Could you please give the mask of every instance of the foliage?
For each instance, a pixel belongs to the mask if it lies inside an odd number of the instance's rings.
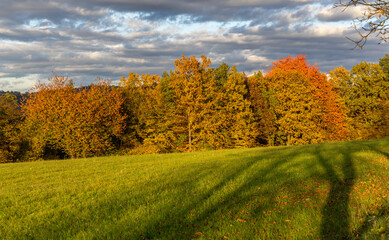
[[[23,142],[24,144],[22,133],[20,127],[22,120],[15,96],[8,93],[0,97],[0,163],[20,160],[23,149]]]
[[[367,40],[371,34],[375,35],[380,38],[380,42],[386,42],[389,38],[388,34],[389,30],[388,24],[389,16],[389,2],[386,0],[377,0],[373,1],[361,0],[350,0],[344,1],[340,0],[338,4],[335,4],[335,7],[348,8],[348,7],[363,6],[363,16],[355,20],[354,25],[355,30],[359,33],[359,40],[352,40],[358,47],[363,48]],[[361,30],[356,26],[355,22],[362,25]]]
[[[156,95],[158,95],[160,79],[158,75],[143,74],[140,76],[131,72],[126,80],[123,76],[119,84],[120,88],[125,100],[125,111],[128,116],[127,121],[127,127],[124,141],[125,140],[132,147],[142,143],[148,136],[152,126],[156,123],[152,120],[158,112],[156,110],[157,102]]]
[[[333,88],[341,98],[342,100],[346,96],[348,88],[352,85],[351,75],[349,71],[345,68],[341,66],[334,69],[329,72],[329,81]]]
[[[388,91],[389,87],[389,81],[386,77],[379,64],[370,64],[366,62],[362,62],[353,67],[349,74],[345,69],[335,69],[332,73],[335,77],[339,89],[344,98],[347,109],[348,120],[352,139],[356,139],[377,138],[389,135],[388,121],[389,115],[388,103],[389,99]],[[341,70],[343,74],[336,74],[340,72]]]
[[[225,150],[188,153],[139,156],[123,156],[0,165],[0,238],[11,239],[188,239],[197,237],[207,239],[387,239],[389,232],[388,226],[389,162],[389,139],[332,143],[298,146]]]
[[[54,78],[49,80],[49,84],[41,83],[37,84],[32,90],[37,92],[31,93],[22,106],[23,115],[25,116],[25,129],[29,134],[33,149],[36,157],[43,157],[45,149],[56,150],[72,158],[76,157],[96,155],[100,155],[113,148],[113,138],[118,137],[122,131],[124,118],[120,111],[121,107],[123,103],[123,99],[120,94],[109,86],[109,82],[98,79],[97,84],[92,84],[89,88],[75,89],[72,82],[68,78],[54,75]]]
[[[202,55],[200,63],[195,56],[189,57],[182,56],[182,58],[175,61],[176,70],[165,76],[163,89],[166,102],[168,105],[169,112],[168,114],[169,118],[165,118],[162,124],[169,127],[166,133],[172,147],[179,151],[190,151],[204,149],[212,147],[215,142],[213,138],[213,134],[216,122],[215,109],[215,83],[210,66],[211,60]]]
[[[274,137],[273,135],[276,130],[275,115],[273,107],[275,103],[274,95],[264,78],[261,72],[258,72],[247,78],[248,95],[247,99],[251,102],[251,108],[254,115],[255,120],[258,129],[257,144],[264,145],[274,145],[273,141]]]
[[[385,56],[379,60],[379,65],[380,65],[382,70],[386,76],[385,78],[388,80],[389,78],[389,54],[385,54]]]
[[[389,54],[379,60],[381,65],[362,63],[354,67],[351,72],[342,67],[332,70],[328,77],[305,60],[305,56],[289,57],[276,61],[264,77],[260,71],[248,77],[243,73],[239,73],[236,67],[223,63],[216,68],[212,68],[210,59],[202,55],[200,59],[183,56],[175,61],[175,69],[165,73],[160,77],[156,75],[129,73],[127,78],[123,76],[118,87],[111,87],[108,81],[98,79],[97,83],[87,87],[75,88],[69,78],[54,75],[47,84],[39,83],[25,99],[21,107],[22,116],[15,100],[9,96],[0,98],[4,102],[0,108],[0,136],[1,144],[0,149],[1,161],[19,161],[24,157],[25,159],[82,157],[116,153],[123,154],[143,154],[194,151],[200,150],[282,145],[318,143],[326,141],[340,141],[346,139],[380,138],[389,135],[388,67]],[[29,146],[31,151],[26,153]]]
[[[274,142],[279,142],[289,144],[298,144],[322,142],[325,140],[340,140],[345,138],[347,134],[341,106],[338,102],[336,92],[332,90],[331,86],[327,81],[325,75],[320,73],[316,66],[311,66],[305,61],[305,57],[300,55],[294,58],[290,56],[273,64],[265,78],[273,94],[275,101],[272,105],[276,119],[276,125],[277,129],[274,135]]]
[[[251,104],[247,97],[248,92],[246,84],[246,76],[237,71],[236,67],[232,67],[228,72],[227,78],[222,82],[221,91],[218,92],[218,109],[217,113],[221,129],[218,130],[223,134],[222,144],[223,148],[250,147],[255,146],[258,133],[258,128],[251,108]]]

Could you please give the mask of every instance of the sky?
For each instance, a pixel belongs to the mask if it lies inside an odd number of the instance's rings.
[[[352,66],[362,61],[377,62],[389,51],[389,44],[378,44],[378,39],[371,38],[363,49],[352,49],[355,45],[345,37],[358,38],[352,26],[352,20],[361,15],[363,8],[350,8],[345,11],[332,7],[337,1],[293,0],[289,1],[271,0],[127,0],[0,0],[0,90],[9,91],[27,91],[39,81],[44,82],[54,74],[68,76],[78,85],[86,86],[95,81],[97,77],[111,80],[115,84],[130,72],[162,75],[164,71],[174,70],[174,61],[183,55],[200,57],[201,53],[210,58],[213,68],[224,62],[249,75],[258,71],[266,72],[273,62],[288,56],[305,55],[310,64],[317,64],[321,72],[328,72],[335,67],[343,66],[350,70]]]

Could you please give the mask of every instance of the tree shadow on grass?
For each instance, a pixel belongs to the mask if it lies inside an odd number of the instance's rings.
[[[153,238],[156,237],[169,238],[173,237],[171,232],[164,232],[163,229],[168,229],[184,233],[179,237],[190,238],[197,231],[202,229],[201,225],[209,220],[209,218],[216,217],[218,211],[223,207],[226,209],[234,209],[235,204],[246,204],[250,199],[250,197],[243,197],[245,192],[249,191],[258,183],[262,186],[271,183],[279,178],[287,178],[287,175],[281,173],[280,168],[291,159],[293,159],[307,150],[304,146],[296,146],[293,148],[283,149],[277,157],[272,156],[274,151],[242,159],[245,163],[243,165],[212,188],[199,196],[170,217],[175,219],[179,219],[179,225],[172,226],[170,222],[160,225],[152,222],[147,229],[154,229],[144,236]],[[325,172],[324,179],[328,181],[330,190],[325,205],[322,210],[322,220],[320,230],[320,235],[321,239],[349,239],[354,238],[350,228],[350,214],[348,208],[351,192],[355,182],[356,174],[351,154],[354,149],[350,149],[347,144],[341,151],[337,150],[343,158],[339,160],[340,166],[340,171],[334,168],[337,166],[330,157],[334,156],[332,151],[327,157],[322,147],[324,145],[317,145],[316,149],[312,152],[318,160],[318,163],[324,168]],[[223,197],[228,200],[226,202],[218,203],[209,206],[200,214],[190,219],[184,217],[193,209],[199,208],[206,201],[225,186],[232,180],[236,179],[247,171],[255,164],[265,159],[272,161],[258,173],[246,179],[245,183]],[[269,205],[257,206],[251,211],[257,218],[264,211],[269,210]],[[273,188],[273,192],[268,192],[267,200],[272,202],[272,195],[278,190]],[[183,231],[178,228],[189,226],[189,229]],[[159,235],[155,236],[155,229],[159,229]],[[185,186],[191,188],[193,186]]]
[[[274,150],[262,150],[261,154],[248,157],[240,157],[243,164],[229,175],[222,178],[224,179],[207,191],[201,194],[191,201],[191,203],[186,205],[170,216],[170,220],[177,221],[173,226],[168,219],[162,219],[162,221],[151,223],[142,234],[142,238],[161,238],[165,239],[182,238],[186,239],[195,236],[196,232],[204,230],[204,228],[210,228],[216,231],[223,231],[219,227],[207,226],[208,221],[212,222],[212,218],[216,218],[222,209],[232,215],[237,215],[236,206],[243,206],[250,201],[251,196],[245,196],[244,192],[248,192],[259,185],[262,186],[275,180],[274,177],[280,177],[279,174],[272,175],[272,173],[279,172],[279,168],[285,164],[289,160],[302,153],[302,149],[297,147],[292,150],[291,148],[282,150],[277,157],[274,157]],[[230,183],[249,171],[254,165],[261,162],[263,160],[267,160],[271,162],[264,168],[250,177],[245,179],[244,183],[235,189],[223,195],[221,201],[211,203],[204,208],[204,203],[207,202]],[[269,206],[255,206],[255,214],[259,215]],[[192,210],[201,208],[203,209],[200,213],[190,218],[187,217]],[[187,188],[194,188],[194,186],[183,186]]]
[[[323,179],[329,183],[329,192],[323,209],[319,236],[312,236],[324,239],[349,239],[354,237],[350,227],[350,217],[348,209],[350,195],[356,178],[352,155],[357,149],[346,143],[342,148],[335,147],[325,148],[326,145],[308,146],[296,146],[287,148],[251,149],[244,153],[219,155],[229,159],[221,161],[210,159],[210,163],[205,164],[201,161],[187,161],[188,165],[177,166],[178,170],[173,170],[144,186],[152,196],[160,196],[156,193],[169,189],[174,190],[161,198],[151,199],[150,205],[155,207],[148,211],[150,216],[143,215],[138,222],[134,222],[131,215],[127,219],[123,218],[123,213],[140,209],[145,205],[145,210],[150,199],[143,192],[138,196],[118,190],[109,201],[94,205],[95,210],[91,213],[106,218],[114,216],[118,220],[110,222],[104,233],[92,235],[97,238],[112,239],[188,239],[196,236],[196,232],[210,233],[202,237],[209,239],[220,237],[223,231],[220,227],[224,222],[214,220],[222,215],[228,223],[236,224],[237,231],[241,230],[238,211],[253,199],[256,187],[270,186],[267,191],[258,190],[266,204],[256,203],[250,211],[254,222],[247,221],[246,225],[256,223],[254,230],[259,231],[264,217],[263,212],[278,206],[273,201],[281,187],[272,183],[285,183],[289,181],[286,171],[291,164],[298,169],[305,170],[312,167],[318,163],[325,171]],[[365,223],[355,232],[361,235],[367,232],[371,227],[371,216],[365,219]],[[297,157],[301,154],[308,154],[311,162],[305,162]],[[204,178],[214,182],[208,188],[198,185],[204,183]],[[387,211],[383,209],[377,218],[387,217]],[[170,174],[180,174],[180,178],[169,179]],[[180,199],[172,205],[165,201],[171,199]],[[335,154],[340,154],[341,159],[331,159]],[[295,186],[291,184],[291,189],[299,191]],[[254,233],[244,235],[255,238]],[[293,180],[298,182],[300,178],[295,176]],[[124,225],[118,229],[118,222]],[[219,226],[210,226],[216,222]],[[309,171],[310,175],[318,173]],[[316,157],[313,162],[311,156]],[[228,212],[232,210],[232,217]],[[269,236],[276,236],[272,232]],[[230,188],[231,183],[236,185]],[[196,214],[191,216],[193,210]],[[380,149],[375,149],[378,153]],[[163,184],[167,182],[168,186]]]
[[[348,239],[351,237],[350,226],[350,218],[348,209],[350,194],[351,193],[356,175],[354,166],[350,154],[350,150],[347,146],[341,153],[343,158],[342,160],[341,171],[343,174],[343,178],[339,176],[333,167],[335,165],[330,163],[331,159],[327,158],[318,146],[316,152],[319,162],[326,171],[326,178],[330,185],[330,190],[324,207],[322,210],[321,237],[323,239]]]
[[[265,186],[277,181],[282,182],[288,181],[288,177],[284,169],[287,163],[306,151],[318,160],[310,163],[318,163],[325,171],[322,180],[329,182],[329,192],[323,208],[320,228],[319,239],[354,239],[356,234],[362,235],[371,229],[371,216],[366,216],[365,224],[355,231],[351,232],[349,205],[351,193],[357,177],[352,155],[358,151],[361,145],[356,146],[343,142],[341,147],[321,145],[313,146],[295,146],[291,148],[279,148],[275,157],[274,149],[262,149],[257,152],[252,152],[251,156],[243,155],[239,156],[232,154],[224,156],[234,158],[241,163],[226,167],[226,172],[220,171],[215,174],[213,171],[218,168],[217,164],[227,164],[217,161],[204,168],[182,168],[182,179],[175,180],[172,184],[176,184],[176,189],[184,189],[174,193],[169,197],[182,199],[182,203],[178,202],[176,206],[162,204],[158,211],[163,213],[147,220],[136,230],[128,228],[128,232],[120,236],[111,231],[113,237],[125,237],[141,239],[186,239],[197,237],[213,238],[220,235],[223,230],[218,226],[210,226],[220,214],[231,219],[227,221],[231,224],[235,217],[235,222],[239,224],[237,220],[239,208],[252,200],[252,196],[247,196],[246,192],[251,194],[256,186]],[[274,207],[274,203],[254,206],[251,212],[260,226],[263,217],[262,213]],[[210,175],[214,176],[221,175],[222,179],[209,188],[199,189],[197,184]],[[268,192],[261,191],[266,201],[273,201],[273,197],[277,196],[278,186]],[[224,191],[227,186],[242,177],[245,181],[238,186],[234,187],[229,191]],[[303,168],[315,167],[303,161],[291,161],[298,168],[300,163]],[[387,217],[387,209],[382,209],[378,218]],[[196,232],[207,232],[213,235],[196,235]],[[258,173],[247,175],[253,169],[258,169]],[[387,155],[378,148],[373,151]],[[221,192],[220,201],[214,201]],[[196,215],[190,216],[191,212],[197,210]],[[231,217],[225,212],[234,211]],[[261,161],[267,161],[265,165],[261,165]],[[331,159],[335,156],[339,156],[339,159]],[[162,177],[158,182],[165,182]],[[157,187],[151,191],[158,191]]]

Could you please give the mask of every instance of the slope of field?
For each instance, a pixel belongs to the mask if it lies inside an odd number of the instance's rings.
[[[355,239],[385,239],[389,233],[389,139],[284,147],[276,147],[143,156],[125,156],[10,164],[0,164],[0,238],[7,239],[189,239],[193,238],[214,239]]]

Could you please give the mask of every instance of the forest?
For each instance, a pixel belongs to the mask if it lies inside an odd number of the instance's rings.
[[[311,65],[302,55],[286,57],[277,61],[264,73],[259,71],[250,76],[225,63],[213,68],[210,59],[203,55],[199,58],[183,56],[174,62],[175,69],[164,72],[162,76],[129,72],[127,77],[123,76],[118,86],[112,86],[108,80],[97,78],[96,82],[87,87],[76,87],[70,77],[55,75],[47,83],[38,82],[19,102],[15,95],[8,93],[0,96],[0,162],[15,162],[45,159],[62,159],[109,155],[161,153],[199,151],[213,149],[244,148],[259,146],[295,145],[389,137],[389,55],[385,54],[377,63],[362,62],[352,67],[350,71],[341,66],[331,70],[329,74],[321,73],[317,65]]]

